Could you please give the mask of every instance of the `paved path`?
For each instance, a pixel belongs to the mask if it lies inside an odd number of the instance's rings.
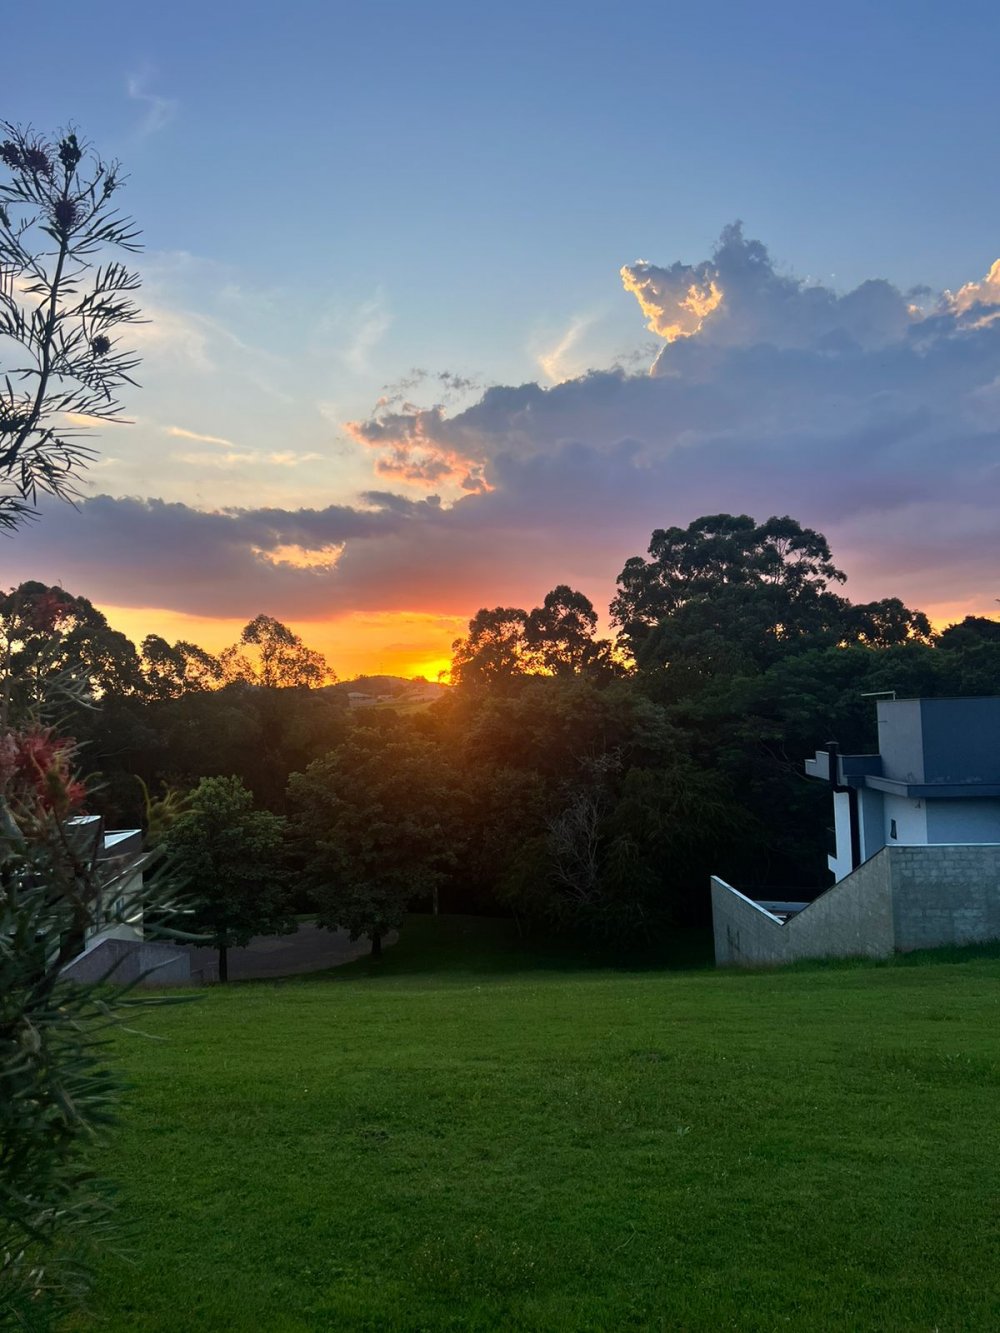
[[[305,922],[295,934],[280,936],[263,936],[253,938],[247,947],[230,949],[228,956],[229,980],[240,980],[274,978],[317,971],[347,963],[370,952],[370,942],[366,937],[351,943],[347,930],[329,931]],[[196,981],[216,981],[218,974],[218,954],[214,948],[190,947],[192,979]],[[394,931],[383,939],[383,948],[393,943],[399,936]]]

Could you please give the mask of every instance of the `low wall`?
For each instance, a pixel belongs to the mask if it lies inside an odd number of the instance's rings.
[[[885,957],[891,952],[1000,939],[1000,844],[959,845],[887,846],[785,923],[715,876],[711,881],[716,962],[720,965],[776,964],[804,958],[864,956]]]
[[[191,984],[190,958],[186,952],[172,946],[155,942],[142,942],[105,938],[95,946],[70,962],[63,970],[62,976],[81,982],[94,982],[105,978],[114,985],[130,984],[141,977],[140,985],[157,986]]]
[[[895,946],[900,951],[1000,939],[1000,845],[990,843],[892,847],[887,849],[891,855]]]
[[[711,880],[716,965],[752,965],[787,961],[788,936],[779,918],[758,905],[722,880],[713,876]]]

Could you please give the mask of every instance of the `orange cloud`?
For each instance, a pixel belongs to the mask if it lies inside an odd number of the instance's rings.
[[[700,282],[689,269],[681,276],[670,271],[656,270],[641,261],[634,266],[625,266],[620,271],[624,289],[635,296],[647,321],[647,328],[670,343],[680,338],[691,337],[699,332],[706,318],[722,304],[723,292],[714,277]]]
[[[377,475],[410,484],[437,489],[449,485],[466,492],[490,492],[493,488],[486,480],[482,461],[440,443],[432,434],[443,420],[439,408],[398,414],[390,413],[365,421],[348,421],[343,426],[354,439],[379,453],[374,465]]]

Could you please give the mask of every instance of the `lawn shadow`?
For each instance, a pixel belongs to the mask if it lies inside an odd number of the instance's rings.
[[[453,976],[458,979],[468,975],[511,975],[532,971],[562,972],[599,971],[633,972],[701,969],[713,966],[711,934],[707,931],[675,931],[667,941],[652,945],[644,941],[628,949],[523,933],[513,919],[462,915],[409,914],[400,931],[399,940],[377,960],[366,957],[310,977],[327,976],[347,980],[369,977]]]

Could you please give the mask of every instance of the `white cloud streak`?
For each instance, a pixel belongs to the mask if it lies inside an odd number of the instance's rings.
[[[150,92],[145,88],[146,75],[132,75],[127,78],[127,91],[129,98],[145,107],[145,112],[136,130],[137,137],[144,138],[157,134],[169,125],[175,119],[179,106],[177,100]]]

